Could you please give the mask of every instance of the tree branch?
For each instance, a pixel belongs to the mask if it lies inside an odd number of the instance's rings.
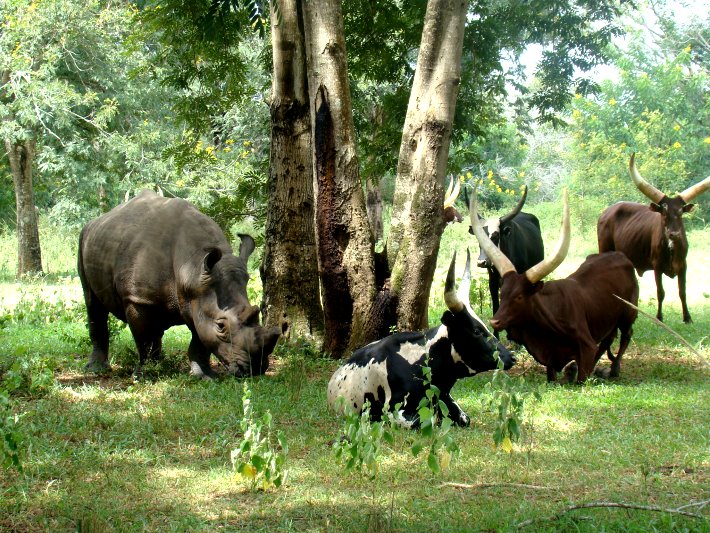
[[[450,482],[441,483],[441,486],[448,486],[456,488],[471,489],[479,489],[499,487],[507,487],[528,489],[537,490],[555,490],[549,487],[526,484],[512,483],[491,483],[469,484]]]
[[[673,509],[668,509],[655,506],[650,506],[612,502],[589,502],[591,503],[570,505],[561,511],[551,516],[535,518],[521,522],[514,527],[519,530],[540,521],[552,521],[571,511],[580,509],[601,508],[617,508],[662,512],[707,520],[706,516],[681,510],[690,506],[686,505]],[[705,506],[710,500],[702,502],[695,504],[689,504],[692,506]]]

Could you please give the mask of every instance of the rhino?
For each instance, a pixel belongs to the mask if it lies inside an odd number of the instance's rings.
[[[139,362],[133,375],[139,376],[147,358],[155,359],[160,355],[163,334],[171,326],[186,324],[193,335],[187,351],[192,375],[207,379],[216,377],[209,362],[213,353],[230,374],[238,377],[263,374],[268,368],[270,356],[284,328],[265,328],[259,325],[259,307],[250,304],[246,291],[248,279],[247,262],[256,245],[249,235],[240,235],[239,255],[235,256],[223,232],[215,222],[183,199],[163,197],[147,189],[134,198],[86,224],[79,236],[78,269],[87,310],[89,333],[93,348],[85,371],[99,373],[109,370],[108,355],[109,342],[108,313],[128,324],[139,352]]]

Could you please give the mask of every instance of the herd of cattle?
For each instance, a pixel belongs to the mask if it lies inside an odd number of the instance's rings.
[[[685,296],[687,241],[682,216],[693,209],[692,199],[710,188],[710,177],[671,198],[640,177],[632,154],[628,169],[637,188],[652,201],[650,205],[619,201],[601,214],[597,226],[599,253],[589,256],[575,272],[562,280],[542,281],[566,258],[570,240],[569,206],[565,191],[561,234],[554,252],[546,259],[539,222],[534,215],[523,212],[527,189],[513,211],[503,217],[484,220],[479,217],[475,189],[470,207],[471,229],[481,248],[477,266],[487,268],[493,311],[490,331],[469,304],[471,265],[469,253],[458,291],[455,286],[455,253],[447,274],[444,297],[447,307],[439,326],[427,331],[396,333],[359,349],[333,374],[327,389],[328,403],[338,412],[348,409],[360,412],[368,401],[373,419],[398,406],[396,416],[406,426],[418,425],[417,408],[426,391],[423,366],[431,368],[430,383],[436,386],[453,422],[467,426],[470,420],[449,395],[456,380],[501,366],[507,370],[516,362],[512,353],[499,341],[499,332],[505,329],[508,339],[523,345],[539,364],[545,366],[549,382],[563,369],[576,369],[578,383],[585,381],[605,352],[611,362],[610,377],[619,376],[621,359],[631,338],[639,291],[636,273],[654,270],[658,300],[657,319],[662,319],[663,288],[662,275],[677,276],[684,322],[691,322]],[[108,313],[128,323],[139,352],[138,374],[146,360],[160,355],[163,333],[173,325],[186,324],[193,335],[188,349],[192,375],[213,377],[209,360],[212,353],[236,376],[264,374],[271,354],[284,328],[263,328],[259,323],[259,308],[250,304],[245,290],[248,278],[246,261],[254,249],[254,239],[243,234],[237,257],[217,224],[183,200],[166,198],[145,190],[135,198],[87,224],[80,234],[78,268],[85,300],[93,349],[86,370],[98,372],[108,369]],[[451,183],[445,205],[444,220],[463,221],[453,204],[459,185]],[[616,356],[610,348],[618,332],[620,340]]]

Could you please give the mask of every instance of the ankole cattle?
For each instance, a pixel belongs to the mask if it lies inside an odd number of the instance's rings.
[[[669,197],[642,178],[635,165],[635,154],[631,154],[629,165],[629,171],[633,181],[638,189],[652,201],[649,205],[631,202],[619,202],[606,209],[599,218],[597,226],[599,252],[616,250],[622,252],[631,260],[639,275],[648,270],[654,270],[658,304],[656,317],[663,320],[662,307],[665,294],[662,282],[663,273],[671,278],[678,276],[678,288],[684,323],[692,322],[686,300],[686,280],[688,243],[684,226],[682,215],[689,212],[694,208],[693,199],[710,188],[710,177],[686,189],[677,196]]]
[[[460,181],[452,176],[450,176],[450,181],[445,196],[443,217],[446,225],[456,222],[460,223],[463,221],[463,217],[454,206],[456,200],[460,192]]]
[[[497,367],[497,353],[506,370],[515,363],[513,355],[491,335],[487,328],[471,309],[469,302],[470,276],[470,256],[467,251],[466,267],[457,293],[455,286],[455,253],[449,268],[445,285],[445,299],[448,309],[441,318],[442,324],[428,331],[398,333],[372,343],[355,351],[350,359],[333,374],[328,384],[327,395],[329,406],[341,414],[348,408],[359,414],[367,400],[370,404],[370,417],[378,421],[385,410],[393,411],[397,404],[402,404],[395,416],[400,425],[414,427],[419,424],[417,409],[426,392],[424,381],[423,366],[428,365],[431,370],[431,381],[440,391],[440,398],[449,410],[448,417],[459,426],[469,425],[469,418],[452,399],[450,392],[457,380]]]
[[[509,213],[501,217],[482,219],[483,230],[502,253],[508,257],[518,272],[523,272],[544,259],[544,248],[539,221],[534,215],[521,212],[527,196],[527,187],[525,187],[523,194],[516,207]],[[481,248],[477,263],[477,267],[486,268],[488,275],[488,284],[491,297],[493,314],[499,309],[499,294],[501,278],[498,272],[483,249]],[[468,231],[473,234],[471,226]]]
[[[147,358],[155,358],[160,354],[164,332],[172,326],[186,324],[193,335],[188,350],[192,375],[208,378],[214,375],[210,365],[210,355],[214,354],[231,375],[242,376],[263,374],[269,365],[269,356],[281,334],[280,328],[265,329],[259,325],[259,308],[249,304],[246,291],[248,279],[247,260],[254,249],[254,239],[242,234],[239,256],[233,255],[232,249],[218,225],[183,199],[164,198],[150,191],[144,191],[136,197],[87,224],[81,232],[79,241],[78,268],[88,314],[89,332],[93,347],[86,370],[100,372],[108,369],[109,333],[107,323],[109,313],[128,323],[139,353],[138,375]]]
[[[492,242],[483,230],[477,214],[475,189],[471,205],[471,221],[476,237],[502,278],[501,305],[490,322],[496,331],[506,330],[508,338],[523,345],[536,361],[546,367],[548,381],[555,381],[557,373],[573,360],[577,367],[577,382],[583,382],[591,374],[602,354],[606,352],[612,364],[610,374],[613,378],[619,375],[621,359],[629,343],[637,312],[618,298],[622,298],[636,305],[638,298],[638,286],[632,263],[620,252],[611,252],[589,256],[576,272],[564,279],[542,282],[543,278],[552,272],[563,260],[568,250],[570,237],[569,209],[566,190],[564,195],[563,224],[560,239],[552,256],[529,268],[523,273],[518,273],[512,263]],[[618,330],[621,334],[619,347],[616,357],[610,350]]]

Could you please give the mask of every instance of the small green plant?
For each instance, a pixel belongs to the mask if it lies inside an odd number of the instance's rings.
[[[459,447],[451,433],[453,422],[449,417],[449,411],[447,406],[440,398],[440,390],[432,382],[432,374],[431,369],[428,365],[428,355],[422,368],[423,374],[423,379],[426,389],[425,396],[420,400],[417,410],[420,423],[422,440],[418,440],[411,448],[412,453],[416,458],[424,449],[428,447],[427,464],[432,473],[437,473],[447,468],[452,458],[460,453]]]
[[[4,390],[0,388],[0,437],[1,441],[0,448],[0,463],[5,470],[13,467],[22,472],[22,467],[20,458],[21,444],[21,434],[19,430],[18,416],[11,413],[9,394]]]
[[[49,391],[55,382],[54,373],[57,363],[53,358],[29,353],[26,347],[20,347],[15,350],[14,356],[7,363],[5,368],[0,362],[0,388],[4,389],[8,394],[27,394],[33,396],[44,394]]]
[[[490,382],[485,385],[487,395],[484,399],[484,404],[496,413],[495,428],[493,435],[493,439],[495,446],[509,453],[513,451],[513,443],[519,441],[524,417],[524,405],[531,397],[540,400],[542,396],[539,389],[530,390],[527,385],[523,376],[511,377],[503,370],[503,363],[499,360],[498,367],[493,373],[493,377]]]
[[[272,444],[272,416],[268,409],[261,418],[255,418],[251,401],[251,391],[246,381],[243,387],[243,406],[244,414],[240,424],[243,434],[243,439],[240,445],[231,452],[231,460],[233,467],[237,474],[249,482],[252,490],[267,490],[273,486],[278,488],[286,481],[287,471],[284,467],[288,450],[287,442],[282,432],[278,430],[276,438],[278,446]]]
[[[366,400],[361,413],[356,413],[349,407],[344,408],[345,418],[343,436],[333,444],[336,459],[343,463],[346,470],[361,472],[371,480],[376,478],[379,470],[378,462],[383,445],[383,441],[391,445],[395,442],[386,422],[372,422],[370,415],[370,403]],[[339,401],[344,402],[344,398],[340,397]]]

